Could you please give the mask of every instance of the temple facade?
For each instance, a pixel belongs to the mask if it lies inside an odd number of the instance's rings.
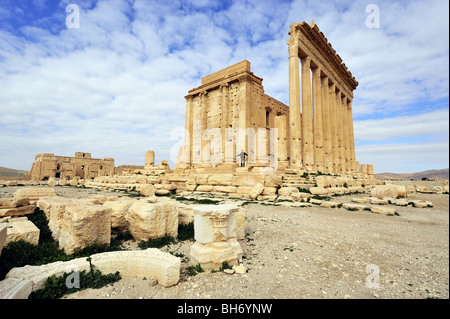
[[[271,167],[273,172],[282,171],[287,168],[315,172],[345,175],[364,174],[373,175],[373,166],[369,164],[360,165],[356,160],[352,111],[353,92],[359,84],[314,22],[308,23],[304,22],[292,24],[288,33],[291,37],[288,41],[289,63],[289,106],[265,94],[261,78],[251,72],[250,62],[243,61],[202,78],[200,86],[189,91],[186,97],[185,141],[177,161],[177,168],[198,170],[208,168],[222,172],[240,170],[240,154],[244,151],[246,170],[256,172]]]

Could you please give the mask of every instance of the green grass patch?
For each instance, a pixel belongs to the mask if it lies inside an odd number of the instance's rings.
[[[301,188],[302,187],[298,187],[296,188],[300,191],[299,192],[305,193],[309,193],[310,195],[310,193],[309,189]]]
[[[194,276],[198,274],[196,273],[203,273],[204,271],[200,264],[196,264],[198,265],[192,266],[187,267],[187,275],[190,276]]]
[[[150,238],[150,239],[146,241],[142,240],[138,245],[139,249],[156,248],[160,248],[162,247],[176,242],[175,238],[171,236],[166,234],[166,235],[156,238]]]
[[[181,241],[190,240],[194,240],[194,224],[195,223],[191,222],[185,225],[179,224],[178,229],[178,231],[177,240]]]

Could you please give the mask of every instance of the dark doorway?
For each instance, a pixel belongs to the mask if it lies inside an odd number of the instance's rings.
[[[56,172],[55,174],[55,178],[60,178],[61,174],[60,172]]]

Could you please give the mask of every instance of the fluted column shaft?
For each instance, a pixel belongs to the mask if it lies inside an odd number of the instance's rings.
[[[302,126],[300,114],[300,88],[299,67],[298,46],[291,44],[289,46],[289,148],[290,166],[293,168],[298,168],[302,166]]]
[[[338,162],[339,164],[339,155],[338,148],[339,150],[338,139],[338,126],[337,128],[338,123],[337,119],[336,94],[336,89],[335,84],[330,84],[330,108],[331,126],[332,148],[332,173],[338,173],[339,171]]]
[[[314,149],[314,164],[317,171],[324,172],[324,156],[323,141],[324,137],[323,130],[323,107],[321,89],[321,69],[317,67],[312,70],[312,76],[313,98],[313,117]]]
[[[330,109],[329,88],[329,84],[328,77],[321,77],[321,90],[322,100],[323,122],[323,138],[324,159],[325,173],[332,173],[332,147],[331,132]]]
[[[311,58],[307,56],[301,59],[302,69],[302,136],[303,166],[310,170],[314,170],[314,149],[313,130],[313,126],[311,88],[311,71],[310,66]]]

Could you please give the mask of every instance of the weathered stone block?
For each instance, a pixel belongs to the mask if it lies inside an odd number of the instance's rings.
[[[36,206],[34,205],[26,205],[28,206],[23,206],[14,208],[0,209],[0,217],[15,216],[21,216],[31,214],[35,212]]]
[[[372,188],[371,192],[371,196],[373,197],[377,197],[378,199],[382,199],[387,197],[394,198],[394,199],[398,198],[398,188],[394,185],[379,185]]]
[[[168,201],[156,203],[150,203],[143,201],[137,201],[132,204],[128,210],[127,219],[130,232],[136,240],[147,240],[151,238],[163,237],[165,234],[176,237],[178,233],[178,213],[175,204]]]
[[[312,195],[326,195],[330,192],[328,190],[322,187],[311,187],[309,190]]]
[[[8,278],[0,282],[0,299],[28,299],[28,297],[32,291],[32,282],[28,280],[16,278]]]
[[[212,174],[208,179],[208,184],[211,185],[217,185],[228,186],[232,185],[232,181],[233,175],[231,174]]]
[[[14,219],[10,219],[8,223],[5,223],[7,227],[7,233],[6,238],[5,245],[11,242],[15,242],[21,240],[23,240],[33,245],[38,245],[39,241],[40,230],[34,225],[31,221],[25,220],[14,221]]]
[[[299,193],[299,190],[297,188],[293,187],[281,187],[278,191],[278,195],[281,196],[291,196],[291,194],[298,193]]]
[[[120,230],[124,230],[128,229],[127,215],[129,207],[136,201],[134,200],[118,200],[114,201],[108,201],[103,204],[104,207],[111,208],[111,227],[116,228]]]
[[[374,213],[386,215],[394,215],[396,212],[395,208],[385,207],[373,206],[370,208],[372,213]]]
[[[264,189],[264,185],[260,183],[253,185],[251,192],[250,191],[249,196],[251,199],[255,199],[262,193]]]
[[[151,197],[151,196],[155,195],[156,191],[156,187],[151,184],[141,184],[143,185],[139,185],[139,190],[140,194],[147,197]]]
[[[41,197],[56,196],[58,196],[57,195],[54,189],[49,187],[32,187],[28,188],[21,188],[14,193],[14,197],[17,198],[28,198],[31,202],[39,200]]]
[[[14,197],[8,197],[4,198],[0,198],[0,209],[14,208],[24,206],[26,206],[30,204],[30,200],[28,198]]]

